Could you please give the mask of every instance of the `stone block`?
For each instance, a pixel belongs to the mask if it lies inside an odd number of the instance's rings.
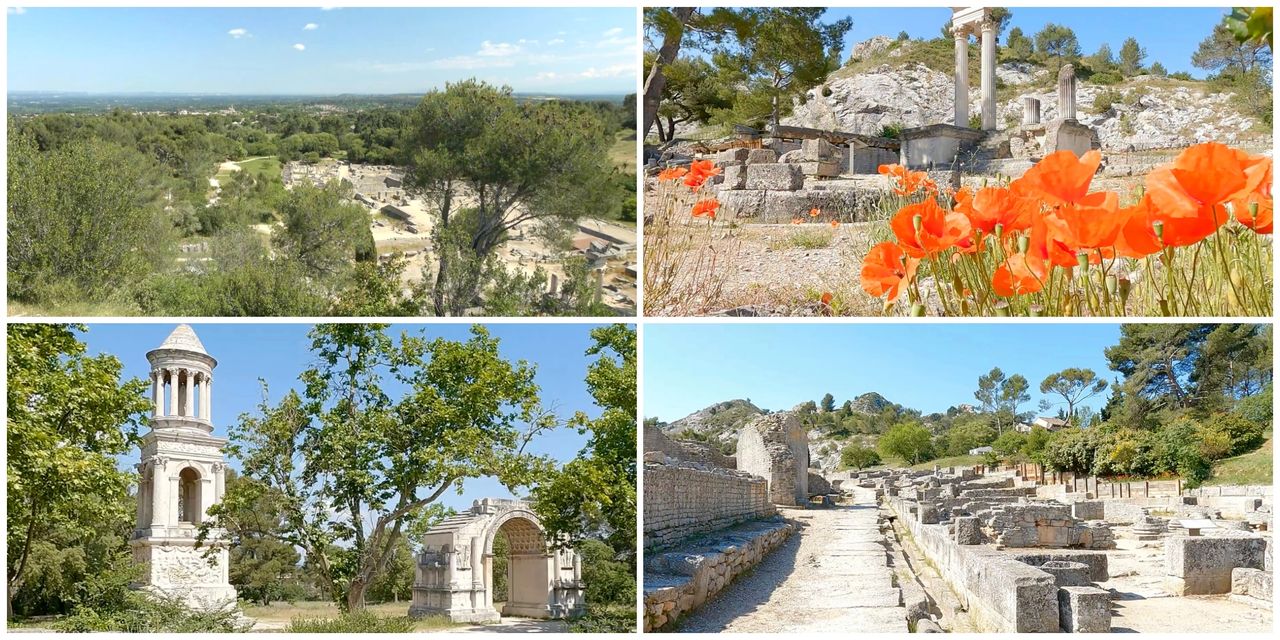
[[[1061,587],[1058,591],[1058,609],[1060,630],[1069,633],[1107,633],[1111,632],[1110,592],[1096,587],[1076,586],[1072,587]]]
[[[1166,572],[1172,578],[1170,588],[1179,595],[1192,595],[1229,593],[1232,588],[1232,570],[1240,568],[1265,569],[1266,539],[1255,536],[1233,536],[1229,537],[1172,537],[1165,540]]]
[[[746,189],[789,191],[795,191],[803,188],[804,180],[804,175],[799,166],[791,164],[756,164],[747,166]]]
[[[1070,120],[1054,120],[1046,125],[1044,152],[1047,154],[1063,150],[1072,151],[1075,155],[1080,156],[1092,149],[1101,147],[1096,131],[1090,127]]]
[[[766,164],[777,163],[779,158],[778,154],[774,149],[750,149],[745,159],[746,164]]]
[[[715,155],[714,162],[716,166],[725,167],[732,165],[736,165],[745,163],[750,150],[746,148],[733,148],[720,151]]]
[[[1232,570],[1231,578],[1233,595],[1246,596],[1258,599],[1268,603],[1273,601],[1273,574],[1262,569],[1248,568],[1237,568]]]
[[[720,185],[721,190],[740,190],[746,188],[746,165],[732,165],[724,167],[722,174],[723,181]]]
[[[834,177],[840,175],[840,163],[835,161],[805,161],[798,164],[805,176],[824,177]]]
[[[1100,520],[1104,519],[1104,514],[1103,503],[1100,501],[1080,501],[1071,504],[1071,514],[1075,519],[1082,520]]]
[[[953,518],[955,538],[956,543],[960,545],[974,545],[981,544],[982,540],[982,536],[980,524],[978,518],[971,516],[962,516]]]
[[[765,204],[765,192],[761,190],[722,190],[718,196],[721,206],[717,218],[724,219],[740,218],[738,219],[753,218],[762,215]]]
[[[1083,563],[1061,560],[1053,560],[1042,564],[1039,568],[1054,577],[1055,583],[1060,587],[1090,586],[1090,580],[1088,579],[1089,567]]]
[[[801,155],[804,162],[818,162],[829,161],[839,157],[839,153],[833,145],[824,139],[807,139],[801,142]]]

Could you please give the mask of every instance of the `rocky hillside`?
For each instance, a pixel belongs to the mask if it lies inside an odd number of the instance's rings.
[[[736,399],[715,404],[695,412],[681,419],[659,425],[660,429],[668,435],[678,440],[689,439],[713,443],[723,452],[730,453],[736,448],[737,434],[738,430],[757,416],[767,413],[747,400]]]
[[[879,135],[884,127],[913,127],[953,120],[953,82],[948,61],[938,45],[917,41],[898,42],[881,35],[854,46],[849,64],[832,74],[826,83],[811,90],[784,124]],[[1207,83],[1138,75],[1109,87],[1080,80],[1077,93],[1077,116],[1080,121],[1097,129],[1104,149],[1116,151],[1177,147],[1210,140],[1228,143],[1265,142],[1270,136],[1257,121],[1239,112],[1230,93],[1213,93]],[[1035,64],[1014,62],[997,65],[998,128],[1016,127],[1021,121],[1021,97],[1034,96],[1041,100],[1042,122],[1057,116],[1056,74]],[[980,113],[980,90],[977,82],[971,82],[970,113]]]

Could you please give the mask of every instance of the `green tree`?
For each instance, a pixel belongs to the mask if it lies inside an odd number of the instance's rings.
[[[590,434],[587,444],[577,457],[532,490],[533,506],[550,538],[566,545],[576,545],[589,538],[603,536],[605,542],[634,561],[636,504],[636,333],[633,327],[617,324],[595,328],[590,332],[594,343],[586,354],[598,357],[589,365],[586,377],[587,388],[602,411],[594,420],[578,413],[570,423],[582,432]]]
[[[678,125],[686,123],[706,123],[711,117],[714,111],[732,107],[732,91],[720,83],[721,78],[710,62],[700,57],[681,57],[665,66],[666,84],[658,110],[658,139],[664,142],[673,139]],[[653,66],[647,57],[645,66]]]
[[[84,538],[93,534],[102,522],[130,518],[125,498],[134,475],[117,469],[115,457],[131,450],[150,404],[144,397],[149,385],[140,379],[121,380],[121,361],[110,355],[89,356],[75,332],[87,330],[81,325],[9,324],[7,328],[7,439],[6,472],[7,502],[7,610],[12,620],[15,594],[22,590],[28,574],[32,549],[40,541],[68,535]]]
[[[415,577],[416,560],[413,549],[405,538],[401,536],[395,544],[382,572],[374,580],[367,593],[368,599],[377,602],[392,602],[396,603],[409,600],[412,596],[412,589]]]
[[[1192,57],[1192,64],[1198,68],[1215,73],[1236,76],[1247,76],[1257,68],[1269,66],[1272,58],[1271,48],[1266,43],[1251,40],[1242,42],[1237,39],[1228,24],[1229,15],[1214,27],[1210,35],[1200,42]]]
[[[997,424],[997,431],[1002,432],[1003,419],[1006,418],[1015,422],[1025,417],[1019,410],[1022,405],[1030,401],[1029,383],[1025,377],[1020,374],[1015,374],[1006,378],[1001,385],[998,399]]]
[[[1036,54],[1035,45],[1032,39],[1026,36],[1022,30],[1018,27],[1013,27],[1009,32],[1004,49],[1004,57],[1009,60],[1026,62],[1034,59]]]
[[[1066,414],[1069,418],[1076,416],[1076,407],[1082,402],[1104,391],[1108,385],[1107,381],[1097,377],[1096,373],[1089,369],[1077,368],[1068,368],[1045,377],[1040,386],[1040,393],[1045,394],[1053,394],[1063,398],[1062,403],[1066,405]]]
[[[1116,60],[1113,52],[1108,43],[1103,42],[1099,47],[1097,51],[1085,60],[1091,70],[1095,73],[1109,72],[1116,68]]]
[[[826,393],[821,400],[820,407],[823,412],[830,413],[835,411],[835,401],[833,395],[829,393]]]
[[[1004,32],[1008,29],[1012,18],[1012,11],[1005,7],[991,7],[988,11],[988,17],[996,26],[996,33],[997,43],[1004,36]]]
[[[861,469],[877,465],[881,463],[881,458],[875,449],[865,447],[855,444],[849,444],[841,452],[841,466],[848,469]]]
[[[367,211],[350,201],[350,188],[332,182],[320,188],[307,184],[296,185],[280,206],[279,213],[285,227],[272,238],[283,258],[301,264],[309,276],[320,278],[328,278],[350,271],[355,260],[372,261],[376,256]]]
[[[614,604],[635,605],[636,587],[635,572],[627,562],[619,561],[617,557],[630,555],[629,551],[619,554],[607,544],[599,540],[589,539],[583,541],[579,547],[579,552],[582,556],[583,580],[586,585],[586,601],[593,604]]]
[[[551,470],[550,458],[525,453],[526,444],[556,423],[540,406],[534,365],[508,362],[498,352],[499,343],[481,326],[472,326],[470,339],[462,342],[403,334],[398,341],[385,333],[386,325],[339,324],[316,326],[310,334],[316,365],[302,373],[303,393],[290,392],[274,407],[264,400],[257,415],[244,414],[230,430],[229,452],[241,461],[245,483],[212,508],[208,527],[256,500],[266,491],[280,491],[284,518],[278,538],[302,549],[327,595],[349,612],[362,609],[368,589],[383,571],[402,535],[441,495],[467,478],[492,477],[509,488],[532,485]],[[387,377],[406,391],[394,401],[383,385]]]
[[[1012,430],[1003,433],[991,443],[992,449],[1002,460],[1010,462],[1018,461],[1023,452],[1024,448],[1027,444],[1027,434]]]
[[[1005,375],[998,367],[994,367],[990,372],[979,377],[978,388],[974,393],[974,397],[979,401],[982,412],[991,413],[997,410],[999,402],[1000,389],[1005,381]]]
[[[1168,74],[1166,67],[1158,61],[1151,63],[1148,72],[1152,75],[1158,77],[1166,77]]]
[[[436,315],[458,315],[479,295],[481,283],[461,291],[447,280],[461,272],[449,262],[465,258],[482,265],[519,225],[538,227],[550,224],[567,224],[594,210],[606,210],[622,196],[616,181],[610,181],[610,165],[605,154],[611,144],[602,121],[589,107],[557,101],[518,103],[508,87],[498,88],[471,79],[428,92],[415,109],[405,143],[411,166],[405,184],[432,200],[436,211],[436,245],[449,245],[453,249],[438,251],[439,263],[433,288],[433,304]],[[479,196],[462,226],[453,218],[462,186]]]
[[[17,134],[10,120],[7,175],[8,181],[8,294],[11,299],[35,303],[101,301],[124,286],[133,285],[164,264],[172,248],[173,224],[160,206],[161,174],[152,161],[134,150],[91,138],[69,142],[61,147],[40,151],[33,136]]]
[[[828,75],[840,67],[843,38],[852,26],[852,19],[846,18],[827,24],[820,22],[826,8],[800,7],[772,8],[740,8],[730,26],[730,37],[724,38],[714,51],[713,59],[716,66],[732,74],[730,82],[745,87],[738,94],[732,109],[718,113],[717,120],[724,122],[776,125],[791,109],[791,99],[826,80]]]
[[[878,443],[878,448],[883,454],[901,459],[910,464],[916,464],[933,458],[931,435],[927,429],[918,423],[898,423],[892,427],[881,436]]]
[[[267,606],[273,601],[297,599],[304,595],[299,566],[301,558],[294,546],[281,540],[283,514],[281,505],[285,497],[279,490],[266,490],[256,493],[256,499],[234,504],[235,510],[224,512],[222,522],[225,527],[230,545],[229,581],[236,589],[240,598]],[[239,492],[244,481],[233,469],[227,469],[225,482],[228,491]]]
[[[1140,73],[1142,69],[1143,61],[1146,57],[1146,52],[1145,48],[1141,47],[1135,38],[1129,37],[1123,43],[1119,53],[1119,59],[1118,64],[1120,72],[1126,77],[1131,77]]]
[[[1044,61],[1053,60],[1051,70],[1055,72],[1065,64],[1073,62],[1080,58],[1081,52],[1077,37],[1073,30],[1066,26],[1048,22],[1034,37],[1036,50]]]

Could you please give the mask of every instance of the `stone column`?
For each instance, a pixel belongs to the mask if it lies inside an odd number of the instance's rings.
[[[178,516],[180,511],[179,504],[181,497],[180,483],[181,479],[179,475],[175,475],[169,478],[166,513],[172,514],[172,521],[166,516],[166,521],[174,525],[181,521]]]
[[[152,389],[154,408],[152,416],[158,418],[164,416],[164,398],[163,394],[164,386],[164,377],[163,370],[153,370],[151,374],[153,387]]]
[[[178,369],[170,369],[167,371],[170,383],[170,403],[165,415],[172,416],[178,416],[179,394]]]
[[[152,502],[151,528],[160,528],[166,525],[167,519],[163,516],[166,512],[168,501],[165,492],[164,473],[165,460],[154,456],[151,460],[152,480],[152,488],[151,492]]]
[[[955,86],[954,125],[958,127],[968,127],[969,116],[968,107],[968,36],[963,28],[953,28],[953,35],[955,39]]]
[[[194,417],[194,372],[188,369],[185,376],[185,405],[183,408],[183,415],[186,417]]]
[[[145,506],[146,502],[149,498],[145,481],[146,465],[144,462],[134,465],[136,470],[139,474],[139,484],[136,499],[135,529],[139,529],[144,528],[148,523],[144,522]]]
[[[984,20],[981,24],[981,92],[982,100],[981,105],[982,129],[986,131],[992,131],[996,129],[996,42],[995,23],[990,20]]]
[[[204,382],[206,401],[205,408],[205,416],[206,420],[212,421],[212,377],[206,374]]]
[[[219,502],[225,494],[225,473],[226,465],[222,463],[216,463],[212,465],[215,485],[214,492],[214,503]]]
[[[575,551],[571,551],[572,557],[572,561],[573,579],[575,583],[582,581],[582,568],[581,557],[579,553]]]
[[[209,403],[209,379],[207,375],[202,373],[200,377],[200,388],[199,417],[208,421],[209,417],[208,405]]]
[[[1040,99],[1030,96],[1025,96],[1021,98],[1022,108],[1022,125],[1036,125],[1040,124],[1041,117],[1040,106],[1041,108]]]
[[[218,475],[215,471],[207,476],[201,478],[200,495],[200,504],[199,519],[194,517],[190,520],[194,523],[202,522],[208,518],[208,509],[216,503],[216,479]]]
[[[1073,65],[1067,64],[1060,69],[1058,80],[1058,114],[1060,120],[1071,121],[1076,121],[1076,79]]]

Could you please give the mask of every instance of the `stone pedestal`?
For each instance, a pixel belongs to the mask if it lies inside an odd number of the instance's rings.
[[[1080,586],[1078,587],[1063,587],[1058,590],[1058,597],[1060,630],[1067,633],[1109,633],[1111,629],[1110,595],[1108,591],[1095,587]]]
[[[901,137],[900,163],[912,170],[952,169],[962,155],[973,151],[984,136],[983,132],[963,127],[941,124],[902,130]]]

